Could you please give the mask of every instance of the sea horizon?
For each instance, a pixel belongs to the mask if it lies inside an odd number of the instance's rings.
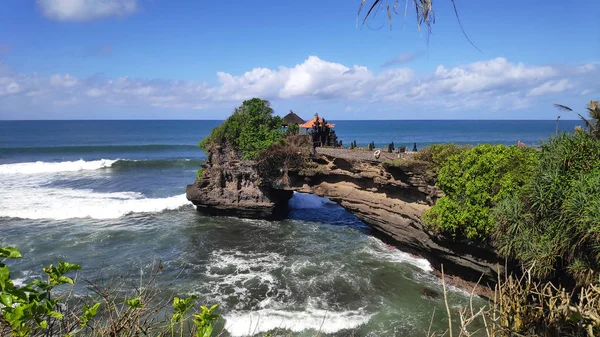
[[[0,119],[0,122],[23,122],[46,121],[54,121],[58,122],[71,121],[222,121],[226,119],[146,119],[140,118],[142,119],[21,119]],[[556,119],[329,119],[325,119],[329,121],[403,121],[552,121],[556,122]],[[564,118],[560,117],[559,121],[580,121],[580,118]]]

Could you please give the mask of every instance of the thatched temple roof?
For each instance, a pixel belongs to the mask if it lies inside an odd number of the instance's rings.
[[[282,122],[282,126],[287,126],[293,124],[299,124],[297,125],[303,124],[306,122],[305,121],[292,111],[290,109],[290,113],[283,117]]]

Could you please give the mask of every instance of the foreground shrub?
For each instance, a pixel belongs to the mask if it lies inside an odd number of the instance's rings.
[[[197,297],[193,296],[186,298],[166,298],[156,286],[156,278],[162,269],[160,264],[152,270],[151,276],[146,280],[140,280],[135,291],[127,292],[123,289],[126,285],[122,277],[110,280],[105,283],[103,279],[93,282],[87,281],[91,296],[78,296],[78,300],[73,299],[71,295],[75,282],[74,278],[67,275],[82,268],[78,265],[62,262],[43,269],[47,279],[37,279],[24,286],[16,286],[11,278],[9,266],[3,260],[21,258],[21,254],[16,248],[0,246],[0,336],[73,336],[77,335],[94,336],[184,336],[209,337],[213,334],[213,325],[219,316],[214,313],[218,306],[207,307],[201,306],[199,311],[195,310]]]
[[[446,316],[454,318],[449,323],[449,328],[444,334],[428,333],[429,337],[449,335],[462,337],[475,336],[507,337],[518,336],[558,336],[591,337],[600,335],[600,287],[591,283],[575,292],[568,292],[564,288],[556,287],[553,283],[536,281],[528,271],[520,277],[507,276],[499,281],[495,288],[494,293],[487,306],[474,307],[472,297],[469,306],[451,310],[446,300]],[[444,295],[447,291],[444,283]]]
[[[494,225],[494,219],[491,211],[494,206],[507,197],[521,194],[522,187],[528,180],[537,164],[537,151],[531,148],[511,146],[483,144],[467,150],[460,151],[452,147],[447,148],[452,150],[440,152],[436,159],[444,162],[438,170],[438,184],[446,195],[438,200],[437,204],[427,211],[424,217],[427,228],[434,232],[448,234],[456,238],[465,237],[469,239],[480,240],[487,239],[490,232]],[[450,152],[454,154],[448,156],[442,155]]]
[[[560,272],[567,272],[581,285],[597,280],[600,263],[600,140],[594,138],[593,134],[581,130],[572,134],[561,134],[542,145],[539,164],[533,173],[531,181],[526,187],[524,195],[513,197],[501,203],[495,213],[495,218],[498,225],[494,233],[495,243],[501,253],[517,259],[537,277],[551,277]]]
[[[243,102],[240,107],[236,108],[233,114],[219,126],[213,129],[210,135],[200,142],[199,145],[203,150],[208,151],[211,146],[218,145],[227,145],[240,153],[241,158],[252,160],[257,159],[260,152],[264,151],[272,145],[279,142],[283,139],[284,134],[281,130],[281,118],[277,116],[273,116],[273,111],[268,101],[255,98]]]

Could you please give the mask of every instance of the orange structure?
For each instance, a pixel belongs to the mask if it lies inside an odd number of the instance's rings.
[[[323,121],[323,118],[319,117],[318,114],[314,114],[316,115],[310,120],[303,124],[299,125],[300,128],[308,129],[312,129],[318,121],[318,123],[322,125]],[[332,128],[336,127],[335,126],[335,124],[327,123],[327,127]]]

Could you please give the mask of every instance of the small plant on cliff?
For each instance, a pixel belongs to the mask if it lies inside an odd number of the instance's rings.
[[[280,180],[281,183],[286,183],[287,175],[287,170],[299,170],[305,168],[311,155],[312,143],[310,135],[298,135],[288,135],[284,141],[273,145],[261,153],[257,166],[259,175],[266,181]]]
[[[483,144],[448,157],[438,171],[438,184],[446,195],[438,200],[437,204],[427,211],[424,218],[429,230],[452,235],[454,237],[465,237],[469,239],[487,239],[494,224],[492,213],[492,208],[501,201],[509,196],[521,194],[523,186],[528,180],[537,164],[537,151],[531,148],[511,146]]]
[[[240,107],[236,108],[232,115],[219,126],[213,129],[210,135],[200,142],[199,145],[203,150],[208,151],[211,146],[218,145],[225,145],[230,146],[240,153],[241,158],[251,160],[257,159],[260,152],[279,142],[283,139],[284,134],[281,130],[281,118],[273,115],[273,111],[268,101],[257,98],[252,99],[244,101]]]
[[[202,167],[198,169],[196,175],[197,180],[201,180],[203,177],[204,172],[204,168]]]

